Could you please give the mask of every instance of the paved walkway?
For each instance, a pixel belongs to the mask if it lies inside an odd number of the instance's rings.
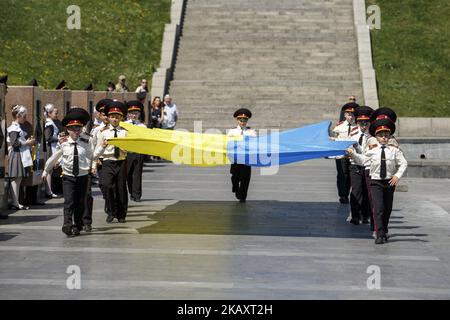
[[[383,299],[400,298],[450,299],[450,226],[448,193],[450,189],[450,179],[403,179],[409,192],[397,192],[391,226],[391,242],[385,245],[375,247],[367,226],[354,226],[346,222],[350,207],[337,204],[334,161],[324,159],[283,166],[276,176],[260,176],[258,168],[254,170],[247,204],[241,204],[234,200],[227,167],[205,168],[180,167],[168,163],[145,166],[144,187],[144,202],[138,203],[130,202],[128,224],[106,224],[99,192],[95,188],[94,232],[67,239],[60,230],[62,222],[61,199],[50,200],[46,206],[11,214],[8,220],[0,220],[0,299],[7,299],[314,299]],[[69,290],[66,285],[67,268],[73,264],[81,269],[81,290]],[[381,289],[368,290],[366,280],[373,274],[367,272],[373,264],[381,269]]]

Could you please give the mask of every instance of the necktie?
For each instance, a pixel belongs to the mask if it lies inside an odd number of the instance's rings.
[[[385,150],[386,146],[384,145],[382,145],[381,148],[382,148],[381,155],[381,160],[380,173],[380,177],[381,179],[385,179],[386,177],[386,161]]]
[[[77,177],[79,173],[79,159],[77,147],[77,143],[75,142],[74,141],[73,160],[73,166],[72,173],[74,177]]]
[[[120,150],[119,148],[115,146],[114,149],[114,157],[117,159],[119,159],[120,155]],[[117,129],[114,129],[114,138],[118,137],[117,134]]]
[[[351,129],[351,125],[349,122],[348,127],[348,136],[350,136]]]
[[[358,142],[360,146],[362,145],[364,133],[362,133],[359,139],[359,142]]]

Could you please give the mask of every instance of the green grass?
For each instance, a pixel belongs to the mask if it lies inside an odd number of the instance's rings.
[[[92,81],[95,90],[105,90],[108,80],[116,83],[119,75],[124,73],[127,77],[127,84],[132,91],[138,86],[141,78],[147,78],[150,83],[152,74],[159,64],[164,23],[170,23],[170,0],[102,0],[98,1],[78,0],[2,0],[0,14],[0,74],[9,74],[8,85],[23,85],[28,83],[32,78],[36,78],[40,86],[47,88],[53,88],[64,78],[70,89],[82,89]],[[81,10],[81,30],[68,30],[66,24],[69,15],[65,11],[70,4],[77,4]]]
[[[380,105],[392,107],[402,116],[419,117],[450,117],[450,0],[366,0],[366,5],[377,4],[381,10],[381,29],[371,31],[374,62],[378,84]]]

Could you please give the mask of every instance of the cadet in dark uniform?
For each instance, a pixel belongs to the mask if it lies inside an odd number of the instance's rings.
[[[241,202],[246,202],[247,194],[251,176],[251,167],[243,164],[235,163],[231,165],[230,172],[232,175],[231,179],[232,183],[232,191]],[[256,133],[254,130],[247,126],[248,120],[253,115],[248,109],[242,108],[237,110],[234,114],[238,124],[237,127],[233,128],[228,131],[228,136],[249,136],[256,137]]]
[[[380,119],[374,121],[369,128],[370,134],[376,138],[378,144],[369,146],[369,150],[363,154],[355,153],[350,147],[347,151],[355,161],[361,164],[367,161],[370,163],[370,187],[374,217],[376,237],[375,244],[382,244],[388,241],[388,224],[392,210],[394,191],[407,167],[407,162],[402,152],[399,148],[389,144],[389,140],[395,131],[395,125],[390,119]]]
[[[64,201],[64,221],[62,231],[68,236],[79,235],[83,225],[83,218],[87,188],[88,190],[88,175],[91,168],[92,161],[103,151],[101,147],[97,153],[95,153],[89,141],[80,137],[83,126],[88,122],[89,118],[82,112],[75,110],[66,115],[62,122],[63,126],[67,128],[69,135],[65,140],[61,142],[59,147],[53,155],[47,160],[42,177],[45,181],[58,160],[62,157],[63,185]]]
[[[351,210],[351,218],[350,223],[357,225],[361,222],[365,224],[369,224],[370,214],[370,210],[368,196],[368,186],[366,182],[365,169],[364,165],[357,165],[354,160],[350,158],[350,164],[349,168],[350,172],[351,188],[350,202]],[[370,117],[373,111],[373,109],[367,106],[361,106],[356,109],[354,113],[359,132],[354,137],[357,142],[353,147],[356,152],[362,154],[370,135],[368,131],[370,123]]]
[[[127,152],[117,147],[108,144],[105,149],[103,156],[102,181],[104,185],[104,190],[106,198],[106,210],[107,216],[106,220],[109,224],[116,218],[121,223],[125,223],[127,214],[128,204],[127,179],[126,160]],[[127,114],[127,108],[122,102],[114,101],[105,106],[105,112],[109,120],[109,125],[100,132],[99,142],[116,137],[123,137],[127,136],[127,131],[123,128],[119,126],[120,121],[124,120]]]
[[[131,152],[127,152],[127,179],[128,189],[131,199],[136,202],[140,202],[142,194],[142,175],[144,159],[144,155],[137,153]],[[128,110],[128,120],[125,122],[129,123],[146,128],[145,124],[140,121],[142,113],[143,115],[144,105],[140,101],[134,100],[126,103]]]
[[[346,104],[341,108],[341,112],[344,113],[345,120],[338,123],[333,130],[335,140],[353,140],[353,138],[358,132],[358,127],[355,123],[354,118],[354,112],[359,106],[358,104],[351,102]],[[339,199],[340,203],[346,204],[349,203],[349,197],[351,185],[350,176],[349,170],[350,162],[348,158],[344,156],[338,156],[340,157],[335,157],[337,174],[337,186]]]
[[[96,105],[96,110],[99,115],[101,122],[98,126],[94,127],[90,133],[92,137],[94,148],[97,147],[99,140],[101,144],[101,138],[99,138],[102,130],[104,130],[108,127],[109,123],[108,118],[105,113],[105,106],[114,101],[111,99],[101,99]],[[106,193],[103,188],[104,184],[102,180],[102,168],[103,156],[100,156],[98,160],[93,164],[93,168],[97,175],[98,179],[98,184],[103,196],[103,199],[106,199]],[[106,201],[105,203],[105,211],[106,209]]]

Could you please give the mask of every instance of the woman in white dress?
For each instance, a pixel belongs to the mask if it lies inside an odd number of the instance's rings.
[[[18,210],[26,210],[30,208],[24,206],[19,203],[19,191],[22,178],[27,177],[33,164],[31,154],[31,147],[36,144],[36,140],[20,127],[26,122],[27,108],[21,105],[17,105],[12,108],[12,113],[13,121],[7,129],[8,155],[8,173],[10,181],[12,194],[12,204],[9,209]]]

